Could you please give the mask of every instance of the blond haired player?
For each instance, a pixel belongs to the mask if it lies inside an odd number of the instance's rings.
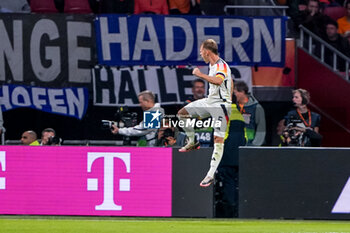
[[[178,115],[180,119],[186,120],[186,118],[200,117],[201,118],[212,117],[213,120],[221,122],[220,126],[214,127],[214,148],[210,165],[210,169],[204,179],[201,181],[200,186],[207,187],[213,183],[215,172],[221,160],[223,152],[225,132],[226,130],[231,110],[231,99],[233,87],[233,83],[231,77],[231,70],[227,63],[218,56],[218,44],[212,39],[207,39],[200,45],[200,54],[204,61],[209,64],[209,75],[204,74],[197,68],[194,69],[192,73],[196,76],[208,82],[209,82],[209,94],[207,98],[194,101],[179,110]],[[194,129],[191,127],[185,126],[183,128],[189,139],[187,144],[178,151],[185,152],[196,149],[199,149],[199,142],[195,142]]]

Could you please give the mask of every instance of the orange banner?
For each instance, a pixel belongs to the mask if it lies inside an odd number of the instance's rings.
[[[295,84],[295,39],[286,39],[286,52],[285,67],[281,68],[271,67],[252,67],[252,71],[253,85],[256,86],[270,86],[289,87],[293,87]]]

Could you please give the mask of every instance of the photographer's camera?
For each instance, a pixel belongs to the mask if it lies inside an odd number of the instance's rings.
[[[47,146],[48,145],[61,145],[62,143],[62,139],[56,136],[52,136],[48,138]]]
[[[294,116],[291,116],[289,119],[289,123],[286,127],[282,134],[283,138],[284,136],[284,141],[283,145],[286,146],[302,146],[303,138],[303,133],[300,131],[296,129],[299,127],[304,127],[302,124],[302,120]]]

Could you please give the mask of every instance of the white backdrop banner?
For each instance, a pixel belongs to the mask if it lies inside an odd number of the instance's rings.
[[[196,77],[192,75],[192,68],[151,67],[137,66],[124,68],[97,68],[93,69],[93,97],[94,105],[99,106],[138,106],[138,101],[137,94],[144,90],[150,90],[156,94],[157,102],[163,105],[176,104],[183,104],[192,94],[191,90],[192,82]],[[245,81],[248,85],[250,90],[252,89],[252,76],[251,67],[243,66],[231,67],[232,73],[232,79]],[[199,67],[204,73],[208,73],[208,66]],[[208,88],[208,84],[206,82],[206,89]]]

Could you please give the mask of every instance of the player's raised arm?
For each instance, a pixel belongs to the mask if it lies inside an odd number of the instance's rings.
[[[200,68],[195,67],[192,73],[192,74],[209,82],[210,83],[214,84],[215,85],[221,85],[224,79],[224,77],[222,75],[210,76],[201,72],[199,69]]]

